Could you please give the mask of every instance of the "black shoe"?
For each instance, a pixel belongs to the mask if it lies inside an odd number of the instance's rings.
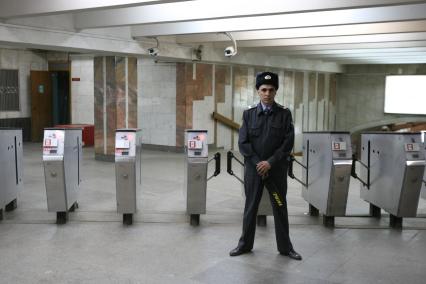
[[[292,259],[297,260],[302,260],[302,259],[301,255],[296,252],[296,251],[293,250],[293,249],[288,252],[280,252],[281,255],[283,255],[287,256]]]
[[[230,251],[229,255],[232,256],[239,256],[239,255],[247,253],[251,251],[251,250],[244,249],[239,247],[236,247],[236,248]]]

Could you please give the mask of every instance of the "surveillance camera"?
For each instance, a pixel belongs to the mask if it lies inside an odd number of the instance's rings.
[[[235,48],[233,46],[230,46],[226,47],[224,51],[224,55],[227,57],[231,57],[235,55],[236,55]]]
[[[148,54],[152,56],[157,56],[159,52],[159,49],[155,47],[151,48],[148,49]]]

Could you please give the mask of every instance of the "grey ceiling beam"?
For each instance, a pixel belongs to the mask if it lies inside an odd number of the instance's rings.
[[[336,10],[286,14],[222,19],[183,22],[173,23],[151,24],[136,26],[132,27],[132,33],[133,37],[146,36],[175,35],[204,33],[244,31],[302,27],[325,26],[387,22],[399,21],[420,20],[426,19],[426,4],[417,4],[383,7],[378,7]]]
[[[363,53],[368,54],[380,53],[382,54],[398,52],[404,53],[415,52],[421,52],[426,51],[426,46],[424,47],[412,47],[378,48],[373,48],[351,49],[336,49],[314,50],[298,50],[276,51],[272,51],[271,54],[275,54],[291,56],[298,56],[302,55],[306,57],[319,55],[318,56],[324,55],[326,56],[332,54],[334,55]]]
[[[371,60],[398,59],[411,59],[422,58],[426,58],[426,53],[421,53],[423,54],[400,54],[389,56],[390,55],[384,56],[379,56],[381,55],[373,56],[375,55],[365,56],[353,56],[349,55],[345,57],[330,56],[326,57],[310,57],[311,61],[313,59],[330,60],[335,61],[348,60],[365,59]]]
[[[346,36],[317,37],[303,38],[279,39],[264,40],[244,41],[238,42],[238,47],[241,48],[250,47],[248,48],[258,47],[262,48],[267,47],[293,46],[314,45],[344,44],[361,43],[370,43],[379,42],[383,43],[388,42],[420,41],[426,41],[426,32],[416,32],[414,33],[405,33],[383,34],[364,35]],[[229,45],[229,41],[225,42],[216,43],[215,46],[222,47]]]
[[[18,17],[28,17],[32,16],[56,14],[77,12],[87,10],[127,7],[139,5],[148,5],[172,2],[189,1],[187,0],[0,0],[0,18],[4,19]]]
[[[267,47],[262,48],[263,52],[277,52],[298,51],[322,51],[329,50],[360,49],[399,48],[424,47],[426,47],[426,41],[407,41],[405,42],[385,42],[363,43],[339,44],[323,44],[315,45],[293,46]],[[249,50],[253,49],[255,50],[259,50],[259,48],[245,48],[245,50]]]
[[[418,56],[426,56],[426,51],[418,52],[408,52],[410,51],[402,52],[391,52],[379,53],[381,52],[373,53],[362,53],[358,51],[358,53],[336,54],[318,54],[302,55],[298,54],[292,55],[286,55],[289,56],[295,57],[312,58],[319,58],[317,59],[323,58],[327,59],[334,58],[370,58],[374,57],[381,58],[406,57],[411,56],[409,57]]]
[[[426,58],[415,58],[411,59],[403,58],[399,58],[395,59],[352,59],[340,60],[334,61],[343,64],[392,64],[417,64],[426,63]]]
[[[261,3],[257,1],[237,0],[201,0],[189,2],[173,3],[158,5],[117,9],[113,9],[101,11],[80,13],[76,15],[76,20],[75,29],[97,28],[128,25],[140,25],[158,23],[173,23],[180,22],[231,18],[260,16],[319,11],[323,11],[335,9],[343,9],[382,6],[407,4],[418,3],[423,3],[426,1],[388,0],[309,0],[289,1],[263,0]]]
[[[379,23],[357,24],[350,25],[328,26],[293,28],[255,31],[232,32],[232,36],[236,41],[249,40],[258,40],[281,39],[295,38],[316,37],[338,36],[357,35],[380,34],[395,33],[418,32],[426,31],[426,20],[419,20],[417,21],[406,21]],[[215,42],[225,41],[229,42],[229,38],[222,33],[211,33],[207,34],[185,35],[176,37],[176,42],[181,44]]]

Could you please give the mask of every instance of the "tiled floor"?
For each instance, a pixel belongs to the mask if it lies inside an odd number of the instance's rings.
[[[387,213],[380,219],[362,217],[336,218],[336,229],[322,227],[320,218],[307,216],[308,204],[301,198],[299,185],[290,179],[288,195],[291,237],[296,249],[303,257],[302,262],[294,261],[277,253],[272,218],[268,218],[268,226],[257,228],[255,247],[252,253],[232,258],[228,256],[229,250],[235,247],[241,230],[243,204],[242,189],[238,181],[227,174],[224,166],[220,176],[209,181],[207,197],[207,214],[201,217],[200,227],[190,227],[185,212],[185,201],[183,193],[183,154],[148,151],[143,152],[143,183],[138,195],[138,213],[132,226],[122,226],[121,216],[116,213],[114,163],[94,161],[92,148],[84,149],[83,178],[79,199],[80,208],[70,215],[70,221],[64,225],[55,225],[56,214],[47,212],[47,206],[40,146],[36,144],[24,144],[24,171],[25,187],[18,197],[18,209],[5,214],[5,219],[0,222],[0,283],[405,283],[426,283],[426,200],[421,199],[418,212],[421,217],[404,219],[404,230],[389,229],[388,225],[389,219]],[[353,215],[366,215],[369,209],[368,204],[359,198],[359,184],[352,179],[349,195],[347,213]]]

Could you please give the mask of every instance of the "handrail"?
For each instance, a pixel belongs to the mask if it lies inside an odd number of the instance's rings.
[[[234,130],[238,131],[240,127],[240,125],[232,120],[216,112],[213,112],[212,114],[212,118],[220,122]]]

